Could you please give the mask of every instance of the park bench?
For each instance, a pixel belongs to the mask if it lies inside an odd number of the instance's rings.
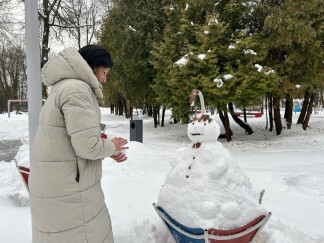
[[[251,106],[253,107],[249,107],[245,108],[246,112],[246,114],[247,116],[262,117],[262,107],[260,106]],[[244,112],[242,111],[238,112],[235,112],[235,115],[238,116],[244,115]]]

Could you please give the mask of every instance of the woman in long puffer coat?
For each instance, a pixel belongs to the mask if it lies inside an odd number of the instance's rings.
[[[30,202],[33,230],[33,243],[91,243],[114,242],[109,213],[104,200],[104,195],[101,187],[102,165],[102,159],[110,156],[118,162],[124,161],[128,158],[124,154],[112,155],[117,151],[129,148],[124,146],[128,140],[121,138],[115,138],[111,140],[102,139],[100,126],[101,116],[97,98],[102,98],[102,88],[101,83],[106,81],[107,72],[113,65],[109,52],[98,46],[91,45],[82,48],[78,51],[71,47],[63,50],[55,57],[46,63],[42,71],[42,81],[47,86],[52,86],[51,91],[40,113],[39,124],[34,142],[33,151],[34,159],[31,163],[31,169],[29,181],[30,195]]]

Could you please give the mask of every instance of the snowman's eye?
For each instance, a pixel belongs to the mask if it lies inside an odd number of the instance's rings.
[[[194,122],[191,124],[194,125]]]
[[[206,125],[206,123],[203,124]]]

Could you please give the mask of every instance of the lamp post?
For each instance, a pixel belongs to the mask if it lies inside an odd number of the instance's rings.
[[[26,42],[27,70],[27,80],[28,110],[29,134],[29,140],[30,162],[33,160],[33,156],[32,152],[33,144],[38,124],[39,115],[42,105],[41,79],[40,74],[40,59],[39,38],[39,34],[38,11],[37,0],[29,0],[25,2],[25,13],[26,33],[25,31],[26,38]]]

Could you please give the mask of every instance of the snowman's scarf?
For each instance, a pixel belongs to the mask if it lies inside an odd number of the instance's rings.
[[[202,143],[197,143],[193,144],[192,148],[196,148],[196,149],[200,148],[201,144]]]

